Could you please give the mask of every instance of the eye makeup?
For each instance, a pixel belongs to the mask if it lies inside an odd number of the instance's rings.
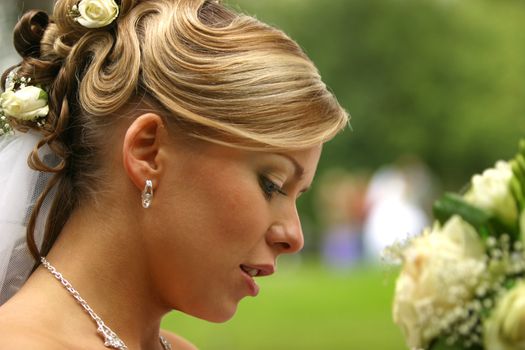
[[[281,187],[273,181],[268,178],[268,176],[264,175],[260,175],[259,178],[259,183],[263,192],[265,196],[268,200],[272,199],[275,194],[280,194],[286,196],[287,196],[287,193],[283,191],[282,187]]]

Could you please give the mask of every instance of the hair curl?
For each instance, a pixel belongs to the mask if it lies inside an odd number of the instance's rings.
[[[163,115],[167,123],[191,136],[213,142],[246,149],[285,150],[306,148],[329,140],[348,123],[348,116],[325,86],[317,70],[298,45],[282,32],[249,16],[236,13],[214,0],[121,0],[119,18],[110,26],[98,29],[84,28],[70,16],[70,10],[77,0],[57,0],[52,18],[42,11],[30,11],[23,15],[14,29],[14,46],[24,60],[18,65],[18,75],[29,77],[36,83],[48,87],[50,113],[42,128],[30,122],[13,122],[18,129],[39,128],[44,136],[29,158],[29,165],[36,170],[56,173],[35,206],[28,227],[27,238],[30,251],[36,259],[48,253],[72,211],[84,200],[94,195],[104,176],[100,160],[104,152],[107,133],[113,122],[123,115],[131,117],[138,115],[131,107],[145,101],[147,106]],[[58,190],[46,224],[43,246],[38,250],[34,236],[36,219],[46,196],[54,186]],[[62,159],[57,166],[48,166],[39,158],[38,149],[47,144]],[[4,73],[4,78],[14,67]]]

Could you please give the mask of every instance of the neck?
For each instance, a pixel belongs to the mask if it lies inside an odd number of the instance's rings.
[[[98,211],[92,208],[73,213],[47,258],[50,263],[68,280],[100,318],[124,341],[129,348],[141,348],[154,349],[159,347],[159,330],[161,317],[169,310],[163,306],[151,287],[146,261],[142,255],[141,235],[138,229],[140,224],[129,221],[130,215],[126,216],[127,220],[118,220],[119,216],[115,211]],[[75,314],[91,324],[96,331],[94,321],[90,319],[80,306],[59,282],[55,280],[56,287],[63,290],[57,300],[70,309],[68,315]],[[44,267],[40,267],[34,278],[55,279]],[[72,301],[77,311],[72,310]]]

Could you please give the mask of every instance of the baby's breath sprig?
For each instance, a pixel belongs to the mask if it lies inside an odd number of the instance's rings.
[[[12,135],[14,132],[11,126],[8,121],[6,116],[4,116],[1,109],[0,110],[0,136],[8,135]]]
[[[7,117],[4,113],[2,106],[2,99],[0,94],[0,136],[9,135],[13,134],[14,132],[9,122]],[[11,91],[15,89],[15,85],[18,80],[16,75],[17,71],[16,69],[13,69],[8,75],[5,82],[5,91]]]
[[[458,349],[483,349],[483,323],[490,314],[492,309],[501,297],[518,282],[525,279],[525,258],[523,250],[523,244],[519,241],[512,243],[509,235],[503,234],[499,238],[489,237],[486,241],[487,254],[485,259],[486,269],[481,276],[475,291],[475,297],[462,305],[458,305],[456,310],[441,318],[436,314],[436,322],[441,326],[437,334],[441,334],[441,339],[437,340],[429,349],[435,350],[444,349],[454,349],[454,345]]]

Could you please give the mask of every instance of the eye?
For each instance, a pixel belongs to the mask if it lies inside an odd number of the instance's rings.
[[[265,196],[268,200],[272,199],[273,195],[276,193],[286,196],[287,195],[282,189],[282,188],[265,176],[260,176],[259,182]]]

